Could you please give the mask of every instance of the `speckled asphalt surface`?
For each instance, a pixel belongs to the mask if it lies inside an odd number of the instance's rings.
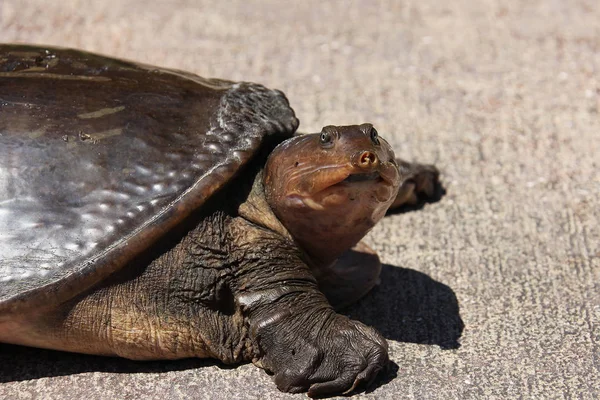
[[[301,131],[316,131],[326,124],[373,122],[404,158],[436,163],[442,169],[446,196],[422,209],[390,216],[367,238],[385,263],[381,285],[347,313],[379,329],[389,340],[392,366],[370,391],[355,397],[390,399],[571,398],[591,399],[600,397],[600,3],[592,1],[452,0],[323,2],[235,1],[173,1],[150,4],[140,0],[126,2],[65,0],[60,2],[0,0],[0,40],[69,46],[227,79],[256,81],[285,91],[302,122]],[[190,398],[255,399],[304,398],[278,392],[267,374],[250,364],[228,369],[207,359],[144,363],[0,345],[0,399],[186,399]]]

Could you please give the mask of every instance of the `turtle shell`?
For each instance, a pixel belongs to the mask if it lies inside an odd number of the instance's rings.
[[[149,246],[199,207],[249,161],[267,136],[280,135],[282,140],[294,133],[298,123],[283,93],[255,84],[201,78],[194,74],[142,65],[75,50],[0,44],[0,312],[18,311],[23,307],[66,300],[108,276]]]

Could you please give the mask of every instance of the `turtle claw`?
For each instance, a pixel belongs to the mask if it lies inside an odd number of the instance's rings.
[[[354,390],[357,385],[357,380],[354,378],[352,373],[348,373],[332,381],[326,382],[318,383],[311,385],[307,393],[309,397],[314,398],[324,396],[332,393],[336,393],[343,392],[340,394],[345,395],[350,394]],[[351,386],[350,388],[344,391],[350,384]]]
[[[387,343],[379,333],[363,324],[332,312],[332,314],[320,316],[319,321],[311,319],[312,329],[304,329],[294,335],[289,329],[299,330],[307,325],[291,321],[272,328],[280,331],[277,337],[266,332],[260,333],[261,345],[264,351],[263,364],[273,371],[276,385],[282,391],[295,393],[307,390],[310,397],[317,397],[339,393],[349,394],[367,382],[372,381],[388,362]],[[287,331],[284,336],[281,330]]]

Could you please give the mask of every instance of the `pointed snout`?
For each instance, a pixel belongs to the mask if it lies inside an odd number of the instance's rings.
[[[367,151],[362,151],[355,154],[354,161],[354,165],[362,169],[369,171],[377,168],[379,164],[379,159],[376,153],[366,150]]]

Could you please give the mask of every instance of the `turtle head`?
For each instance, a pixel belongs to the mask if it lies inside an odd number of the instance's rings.
[[[297,136],[282,143],[274,149],[267,162],[263,176],[266,199],[276,216],[314,262],[322,265],[330,263],[355,244],[383,217],[396,196],[399,188],[399,174],[394,153],[389,144],[381,138],[371,124],[348,126],[326,126],[320,133]]]

